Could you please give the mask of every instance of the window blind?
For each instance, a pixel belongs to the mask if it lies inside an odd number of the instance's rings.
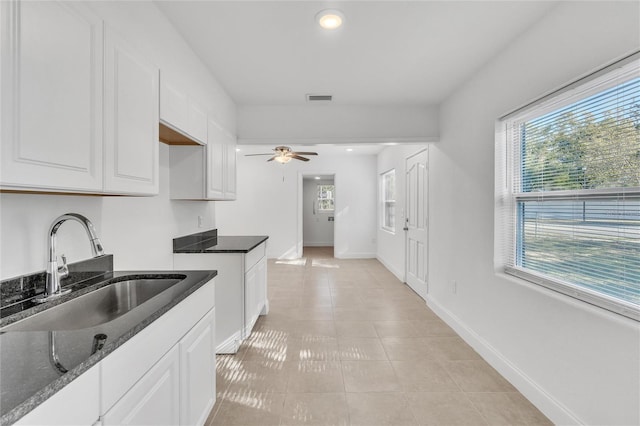
[[[509,221],[505,226],[509,233],[505,271],[636,319],[640,319],[640,61],[634,61],[523,110],[505,121],[511,180],[510,184]]]

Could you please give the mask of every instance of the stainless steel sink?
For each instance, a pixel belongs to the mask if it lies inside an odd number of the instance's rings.
[[[174,276],[163,278],[138,278],[121,277],[113,279],[106,285],[86,294],[82,295],[21,320],[3,327],[1,331],[39,331],[74,330],[98,326],[120,317],[154,298],[182,281],[185,277],[178,278]]]

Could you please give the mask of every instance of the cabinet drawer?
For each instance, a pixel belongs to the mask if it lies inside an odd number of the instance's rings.
[[[206,284],[173,308],[167,312],[133,338],[114,351],[101,362],[102,388],[102,412],[111,408],[121,396],[125,394],[143,375],[147,371],[185,335],[193,325],[199,321],[211,308],[214,304],[215,290],[213,280]]]
[[[266,242],[264,242],[246,254],[245,261],[245,272],[246,272],[259,262],[266,254]]]

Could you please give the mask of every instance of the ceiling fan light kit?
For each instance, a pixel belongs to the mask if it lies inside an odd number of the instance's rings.
[[[303,157],[303,155],[319,155],[315,152],[294,152],[290,147],[284,146],[278,146],[273,149],[275,156],[273,153],[257,154],[247,154],[244,156],[256,156],[271,155],[272,157],[266,161],[275,161],[279,163],[284,164],[288,163],[292,159],[294,159],[306,162],[310,159]]]

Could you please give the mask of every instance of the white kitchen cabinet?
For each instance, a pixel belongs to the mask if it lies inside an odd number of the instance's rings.
[[[204,200],[234,200],[236,196],[236,138],[212,120],[208,119],[208,142],[206,146],[170,146],[170,198],[175,199]]]
[[[244,312],[245,318],[244,322],[245,326],[244,334],[245,338],[249,336],[258,318],[263,312],[265,308],[267,280],[267,268],[266,270],[267,261],[266,257],[262,257],[259,261],[245,272],[245,307]]]
[[[179,385],[180,363],[180,352],[178,346],[174,346],[170,351],[147,372],[102,418],[103,426],[118,425],[180,425],[180,389]]]
[[[215,346],[215,309],[213,309],[182,339],[179,345],[180,349],[180,425],[203,425],[212,409],[216,399],[216,383]]]
[[[51,191],[100,192],[103,187],[102,139],[103,71],[103,21],[80,2],[32,2],[1,1],[0,5],[2,20],[0,35],[2,47],[1,82],[1,150],[0,184],[2,189]]]
[[[162,125],[168,127],[168,133],[160,135],[165,143],[189,144],[189,141],[205,145],[207,142],[207,115],[204,109],[191,97],[181,88],[173,82],[169,81],[167,77],[163,74],[161,77],[160,96],[160,120]],[[181,135],[187,136],[187,138],[180,138]],[[179,134],[171,134],[171,130]]]
[[[159,70],[131,47],[127,42],[114,31],[107,27],[105,37],[105,101],[104,116],[105,120],[104,161],[105,178],[104,189],[105,193],[148,195],[159,194],[159,184],[158,107],[159,97],[158,78]]]
[[[214,269],[218,271],[215,288],[216,310],[215,336],[216,340],[216,353],[223,354],[236,353],[241,342],[250,335],[259,315],[268,314],[266,242],[263,242],[247,252],[195,253],[174,253],[174,268],[179,269]]]
[[[93,366],[36,408],[17,421],[15,425],[49,425],[53,426],[92,425],[98,421],[100,412],[99,407],[99,385],[100,373],[99,366]]]

